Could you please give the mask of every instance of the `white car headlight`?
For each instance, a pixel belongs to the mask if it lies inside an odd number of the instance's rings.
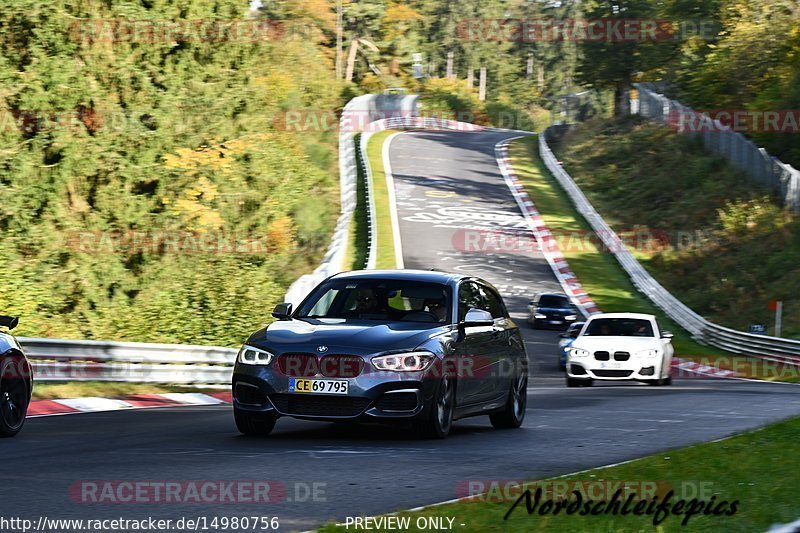
[[[641,357],[647,357],[651,358],[657,356],[659,352],[657,351],[659,350],[652,349],[649,349],[645,350],[641,350],[636,352],[635,355]]]
[[[546,315],[539,313],[538,313],[534,315],[535,320],[536,319],[546,319],[547,317]]]
[[[590,355],[589,351],[581,349],[575,348],[573,348],[570,353],[571,356],[577,358],[582,357],[586,357]]]
[[[425,370],[436,357],[433,353],[423,351],[417,352],[407,352],[373,357],[371,361],[374,367],[379,370],[386,371],[396,371],[400,372],[409,371],[420,371]]]
[[[573,314],[574,315],[568,315],[563,318],[568,321],[573,321],[577,319],[577,316]]]
[[[273,354],[264,350],[247,345],[244,345],[240,350],[237,357],[238,361],[243,364],[254,365],[269,365],[275,357]]]

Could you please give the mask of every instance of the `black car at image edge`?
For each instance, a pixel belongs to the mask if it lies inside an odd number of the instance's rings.
[[[495,428],[517,428],[523,423],[527,401],[527,356],[519,328],[513,323],[496,288],[478,278],[432,271],[398,270],[365,270],[337,274],[321,282],[294,310],[290,303],[279,304],[272,313],[278,320],[251,335],[237,356],[232,381],[234,415],[238,429],[246,435],[261,436],[269,434],[280,416],[323,421],[360,421],[411,424],[428,437],[446,437],[454,420],[477,415],[488,415]]]
[[[33,378],[31,366],[16,338],[7,331],[0,331],[0,437],[12,437],[18,434],[24,424],[32,393]],[[18,317],[0,316],[0,326],[10,331],[18,325]]]

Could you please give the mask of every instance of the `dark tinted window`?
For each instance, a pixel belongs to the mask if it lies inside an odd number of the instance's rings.
[[[587,336],[623,336],[654,337],[651,321],[643,319],[621,318],[600,318],[591,321],[584,335]]]
[[[542,295],[539,299],[538,305],[541,307],[564,308],[568,308],[572,306],[568,298],[563,296],[549,295]]]
[[[493,318],[504,318],[509,316],[500,296],[495,291],[488,287],[482,285],[481,287],[483,295],[488,305],[490,313],[491,313]]]
[[[482,310],[490,311],[479,290],[477,285],[473,282],[465,282],[460,285],[459,292],[459,319],[460,321],[465,319],[467,311],[471,308],[484,309]]]
[[[576,338],[579,334],[581,329],[585,323],[580,321],[579,323],[575,323],[569,326],[566,335],[570,338]]]
[[[301,306],[296,316],[303,318],[314,318],[325,319],[330,318],[343,319],[352,318],[365,320],[449,323],[450,297],[450,290],[447,286],[435,283],[399,280],[362,279],[352,280],[338,280],[334,279],[317,288],[309,299]]]

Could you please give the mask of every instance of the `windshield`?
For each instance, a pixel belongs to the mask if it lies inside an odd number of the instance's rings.
[[[326,318],[372,320],[387,322],[414,322],[444,324],[450,322],[450,289],[444,284],[399,280],[360,280],[333,280],[317,288],[309,299],[303,303],[295,317],[300,318]]]
[[[592,320],[583,335],[586,336],[625,336],[648,337],[654,337],[653,329],[650,321],[645,319],[621,318],[601,318]]]
[[[569,299],[563,296],[545,295],[540,298],[539,303],[538,302],[539,307],[560,308],[570,308],[571,306]]]

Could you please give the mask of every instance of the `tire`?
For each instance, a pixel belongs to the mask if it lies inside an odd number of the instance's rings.
[[[18,365],[22,362],[17,358],[5,358],[0,361],[0,437],[12,437],[19,433],[24,424],[30,397],[30,387],[28,381],[22,377]]]
[[[590,387],[592,384],[592,379],[587,379],[573,378],[567,377],[566,384],[567,382],[567,387]]]
[[[236,409],[234,407],[234,419],[238,430],[244,435],[250,437],[264,437],[269,435],[274,428],[277,419],[276,415],[272,415]]]
[[[511,385],[507,402],[502,411],[490,415],[490,420],[493,427],[500,429],[515,429],[521,426],[525,418],[527,403],[527,390],[528,376],[526,371],[515,378]]]
[[[420,435],[427,438],[442,439],[447,437],[452,426],[454,412],[455,410],[455,382],[452,377],[445,375],[439,383],[433,397],[433,401],[429,408],[425,418],[415,424],[415,426]]]
[[[648,381],[648,384],[654,386],[669,386],[672,384],[672,380],[671,376],[668,376],[668,377],[655,380]]]

